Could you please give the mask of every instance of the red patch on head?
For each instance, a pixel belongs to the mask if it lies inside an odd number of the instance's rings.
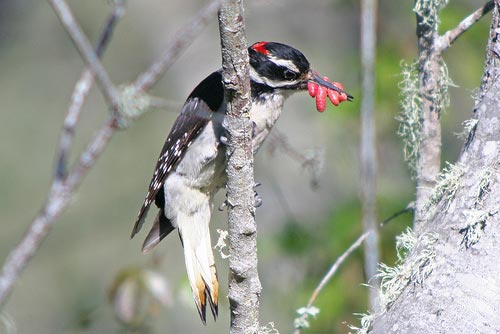
[[[269,42],[262,41],[260,42],[256,42],[258,43],[253,44],[251,48],[257,52],[261,53],[268,56],[269,52],[266,47],[266,46],[268,43]]]

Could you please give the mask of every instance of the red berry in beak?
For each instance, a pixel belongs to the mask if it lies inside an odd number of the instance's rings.
[[[347,101],[352,99],[352,96],[348,95],[344,90],[343,85],[337,82],[330,82],[327,76],[320,78],[315,71],[314,74],[314,79],[308,82],[307,86],[310,97],[316,98],[316,107],[319,112],[323,112],[326,108],[326,99],[327,95],[333,105],[338,106],[342,102]]]

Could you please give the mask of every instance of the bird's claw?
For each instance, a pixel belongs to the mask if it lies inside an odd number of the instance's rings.
[[[220,137],[220,141],[222,144],[227,146],[228,144],[228,138],[226,136],[222,135]]]
[[[261,206],[263,201],[262,200],[262,199],[255,189],[262,184],[260,183],[255,183],[253,189],[254,187],[254,207],[256,207],[256,208]]]

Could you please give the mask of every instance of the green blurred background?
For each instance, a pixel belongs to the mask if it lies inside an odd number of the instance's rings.
[[[198,319],[186,278],[180,242],[174,232],[161,244],[155,254],[142,255],[140,248],[145,232],[130,242],[129,234],[147,188],[157,156],[178,109],[195,84],[220,66],[218,26],[215,19],[151,92],[172,102],[172,110],[149,113],[127,130],[117,134],[78,192],[69,208],[55,224],[54,229],[19,281],[2,316],[0,332],[7,327],[18,333],[117,333],[130,331],[116,320],[107,296],[117,274],[126,267],[153,268],[167,278],[171,291],[171,306],[154,309],[145,327],[135,332],[166,333],[223,333],[228,331],[227,262],[217,256],[219,275],[222,287],[219,320],[204,327]],[[297,161],[268,143],[256,157],[256,180],[262,183],[259,192],[264,202],[257,212],[259,231],[259,270],[263,287],[261,299],[261,324],[273,322],[282,334],[292,332],[296,309],[305,305],[312,291],[331,264],[361,233],[358,166],[360,81],[359,50],[359,5],[358,1],[296,0],[257,0],[246,2],[246,25],[248,41],[271,40],[290,44],[303,51],[318,72],[344,84],[355,100],[319,114],[307,94],[296,94],[287,103],[277,127],[299,151],[308,154],[314,149],[324,150],[325,159],[318,189],[311,188],[309,176]],[[80,57],[47,2],[30,0],[0,0],[0,258],[2,262],[22,236],[45,199],[53,172],[55,147],[73,87],[83,67]],[[411,62],[416,56],[415,22],[410,1],[381,1],[379,9],[376,104],[378,171],[378,215],[381,220],[402,209],[413,199],[414,187],[403,158],[401,141],[396,135],[399,106],[399,65],[402,58]],[[205,2],[192,1],[128,0],[126,15],[120,23],[103,61],[115,83],[131,81],[160,54],[173,32],[188,21]],[[445,55],[451,77],[457,87],[451,89],[451,105],[443,116],[443,138],[444,160],[455,161],[462,141],[454,134],[461,132],[463,121],[471,116],[473,90],[479,85],[489,24],[489,15],[458,41]],[[304,333],[348,333],[348,324],[357,324],[355,313],[367,310],[367,290],[361,251],[356,251],[316,301],[321,312]],[[107,111],[101,94],[95,88],[85,106],[72,155],[73,161],[106,118]],[[71,0],[70,5],[91,40],[96,40],[103,21],[111,9],[111,0]],[[409,223],[412,218],[406,215],[391,222],[381,233],[382,260],[390,265],[394,262],[394,239]],[[442,14],[442,31],[451,28],[479,5],[476,0],[451,1]],[[226,228],[226,213],[214,212],[212,229]]]

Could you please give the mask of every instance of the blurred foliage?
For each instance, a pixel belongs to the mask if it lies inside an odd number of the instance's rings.
[[[311,190],[301,165],[280,151],[272,155],[263,148],[256,160],[257,179],[263,184],[258,190],[265,204],[258,210],[260,275],[263,285],[261,323],[274,322],[281,333],[291,332],[297,309],[306,304],[312,291],[335,260],[361,233],[358,173],[359,91],[358,2],[339,0],[257,0],[246,4],[248,41],[275,40],[288,43],[303,51],[320,74],[342,83],[355,98],[353,103],[328,108],[323,114],[317,114],[307,94],[293,96],[286,106],[277,128],[289,134],[289,143],[304,151],[319,147],[326,153],[319,189]],[[0,319],[20,333],[115,333],[122,332],[219,333],[228,331],[228,302],[225,298],[227,261],[217,258],[221,289],[220,316],[216,324],[201,325],[187,284],[180,242],[174,233],[157,248],[163,263],[154,267],[156,278],[170,282],[174,307],[157,309],[146,301],[137,319],[147,318],[148,327],[124,327],[116,322],[116,306],[121,313],[120,301],[135,296],[130,291],[143,291],[144,296],[163,295],[145,283],[151,257],[140,253],[140,240],[129,241],[128,235],[143,197],[159,151],[177,109],[148,114],[126,131],[117,134],[107,151],[86,180],[69,210],[56,223],[51,235],[24,274]],[[4,259],[21,237],[44,198],[52,172],[54,148],[74,83],[83,67],[81,60],[47,3],[30,0],[0,0],[0,156],[2,160],[0,167],[0,258]],[[414,187],[403,159],[401,141],[396,137],[401,58],[411,62],[416,57],[415,22],[411,1],[404,1],[395,6],[393,2],[379,2],[376,107],[378,162],[378,214],[380,221],[405,208],[413,198]],[[120,23],[103,62],[116,84],[132,81],[162,50],[169,36],[195,13],[203,1],[130,1],[125,18]],[[462,122],[470,117],[472,104],[471,94],[480,81],[489,24],[489,15],[457,41],[445,55],[451,78],[459,87],[451,89],[451,105],[443,116],[443,158],[454,162],[462,144],[453,133],[461,132]],[[367,283],[363,273],[362,252],[358,249],[342,267],[316,301],[320,312],[303,333],[348,333],[347,323],[357,323],[355,314],[367,310]],[[151,93],[179,105],[197,82],[220,65],[218,28],[215,19]],[[106,118],[106,108],[98,91],[94,89],[84,110],[72,156],[73,160],[96,129]],[[95,39],[110,8],[110,1],[94,0],[80,1],[70,0],[70,4],[91,40]],[[395,261],[394,238],[411,222],[411,214],[406,214],[388,223],[381,231],[382,261],[391,265]],[[479,5],[475,0],[456,0],[442,11],[441,32],[453,27]],[[212,228],[226,228],[225,214],[215,213]],[[113,307],[106,299],[111,285]]]

